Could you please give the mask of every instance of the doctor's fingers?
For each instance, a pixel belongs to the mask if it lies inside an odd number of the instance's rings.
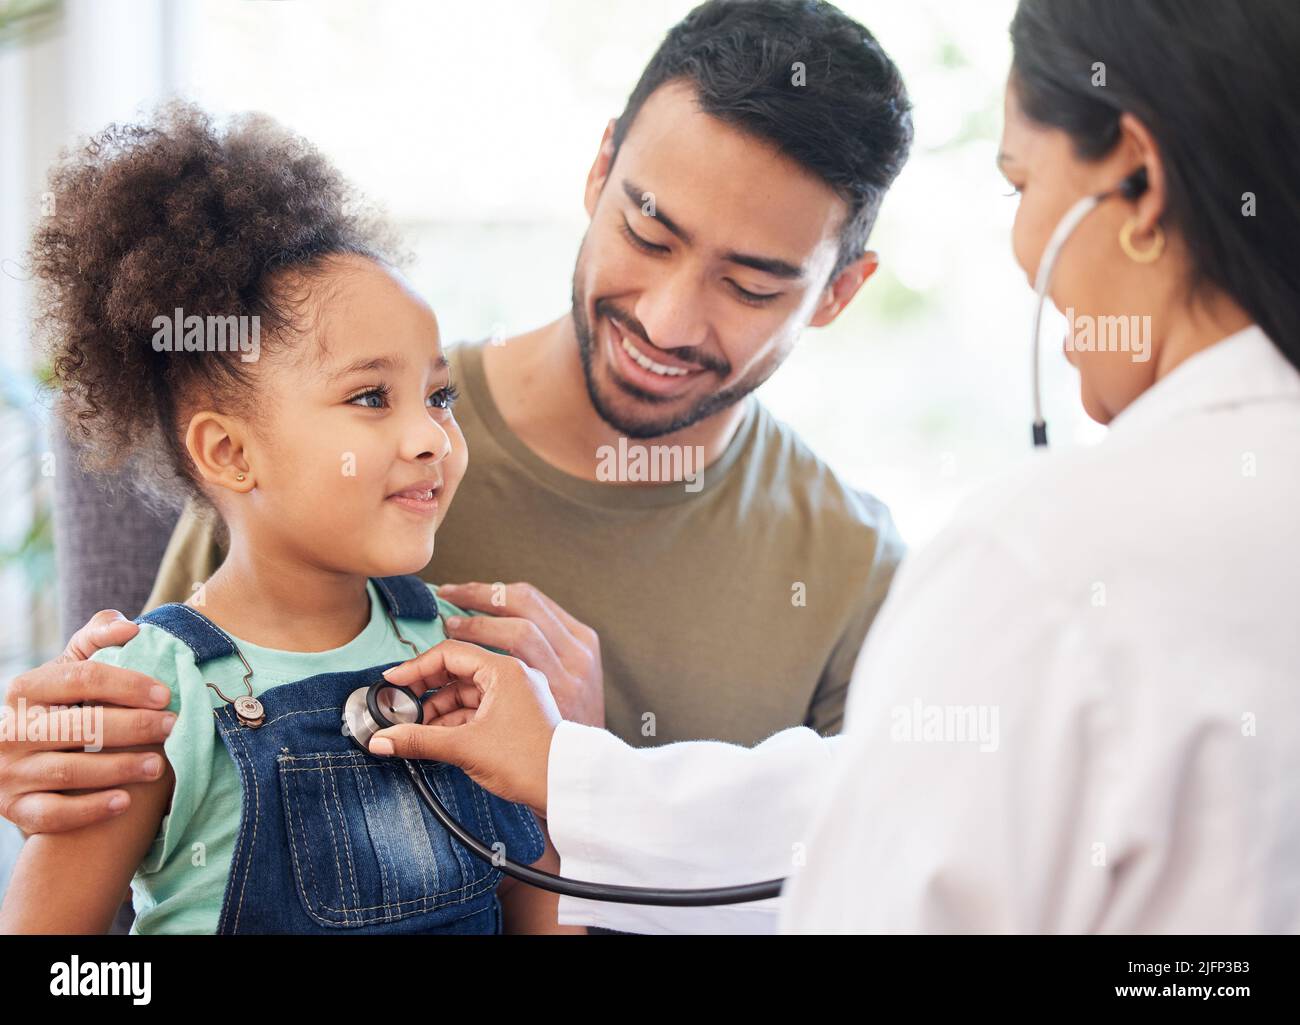
[[[434,760],[465,767],[464,746],[457,741],[465,739],[453,735],[462,734],[463,730],[435,725],[402,724],[379,731],[371,740],[370,749],[373,753],[408,759]],[[387,741],[393,750],[376,749],[376,743],[380,740]]]
[[[442,688],[425,698],[423,702],[424,722],[429,723],[437,721],[439,717],[463,708],[476,709],[480,703],[483,694],[476,684],[457,681]]]
[[[414,687],[422,682],[426,686],[444,686],[453,682],[477,688],[484,696],[480,699],[485,707],[490,702],[496,720],[505,722],[507,731],[517,723],[532,725],[558,722],[561,716],[548,679],[544,673],[509,655],[495,653],[468,642],[457,640],[444,640],[409,662],[386,670],[383,676],[391,682]],[[387,735],[383,730],[377,736]]]
[[[439,715],[430,720],[425,724],[449,727],[461,726],[474,721],[478,713],[477,708],[459,708],[445,714]]]
[[[455,639],[449,639],[438,643],[416,657],[387,670],[382,674],[388,682],[408,686],[420,693],[433,688],[441,688],[455,682],[474,682],[481,688],[486,685],[485,678],[481,678],[482,672],[497,665],[498,661],[509,657],[493,653],[475,644]]]
[[[454,726],[403,724],[380,731],[371,742],[371,753],[387,754],[410,759],[436,760],[458,766],[474,781],[498,797],[542,810],[546,809],[547,757],[555,723],[538,720],[539,729],[519,729],[510,715],[494,711],[489,716],[491,723],[481,719]],[[374,745],[382,739],[391,743],[392,751],[376,750]]]

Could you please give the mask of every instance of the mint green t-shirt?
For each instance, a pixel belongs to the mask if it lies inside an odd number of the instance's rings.
[[[247,693],[242,681],[246,673],[238,657],[232,654],[195,666],[191,648],[165,631],[146,623],[125,646],[103,649],[92,656],[95,660],[136,670],[157,678],[173,691],[169,709],[177,714],[176,723],[163,748],[176,778],[171,804],[152,846],[131,882],[135,915],[131,934],[211,934],[216,932],[241,818],[242,791],[237,768],[219,737],[212,711],[224,703],[206,684],[212,681],[230,698]],[[354,671],[413,657],[412,649],[397,637],[374,584],[367,582],[371,617],[361,633],[342,647],[320,652],[302,653],[265,648],[231,636],[254,670],[251,682],[255,694],[321,673]],[[401,634],[422,651],[445,639],[440,620],[397,619]],[[468,615],[448,602],[436,599],[443,616]]]

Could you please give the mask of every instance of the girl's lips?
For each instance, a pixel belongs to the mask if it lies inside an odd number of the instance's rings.
[[[389,496],[386,500],[404,508],[423,515],[434,515],[438,509],[437,491],[424,493],[429,497],[416,497],[405,492]]]
[[[386,500],[417,513],[428,515],[436,513],[438,506],[438,497],[441,487],[441,481],[423,481],[388,496]]]

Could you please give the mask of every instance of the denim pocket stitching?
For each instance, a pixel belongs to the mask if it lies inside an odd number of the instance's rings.
[[[438,907],[437,898],[442,880],[442,872],[439,865],[437,855],[430,843],[431,864],[426,869],[422,883],[425,898],[432,902],[428,910],[434,910]],[[422,802],[417,801],[413,809],[415,823],[405,822],[408,828],[424,829],[427,834]],[[373,794],[374,784],[369,771],[362,774],[367,780]],[[368,763],[360,762],[359,768],[372,768]],[[401,778],[394,767],[394,774]]]
[[[380,869],[382,893],[386,896],[393,890],[397,889],[395,882],[390,888],[388,867],[386,863],[388,859],[386,851],[381,851],[377,845],[372,842]],[[364,771],[363,762],[354,762],[353,771],[356,778],[359,792],[369,795],[372,801],[376,795],[368,772]]]
[[[302,842],[302,858],[299,857],[299,843],[292,842],[297,833],[293,827],[293,814],[297,814],[299,818],[299,827],[305,839],[306,831],[301,819],[301,806],[289,803],[289,797],[282,784],[282,794],[288,814],[286,818],[290,841],[289,846],[291,859],[296,870],[300,864],[304,865],[310,877],[312,885],[311,893],[316,893],[322,889],[316,880],[316,872],[312,855],[311,845]],[[317,918],[312,909],[310,895],[300,886],[299,891],[305,908],[312,917]],[[342,882],[340,872],[340,887]],[[335,859],[337,865],[337,853]]]
[[[357,883],[357,876],[352,854],[352,845],[340,796],[338,792],[336,775],[331,771],[328,775],[329,784],[335,800],[335,807],[338,811],[342,841],[342,846],[352,886],[354,905],[359,905],[362,899]]]
[[[315,908],[344,915],[343,926],[374,924],[360,917],[360,913],[374,911],[402,914],[419,913],[399,911],[404,906],[434,903],[423,910],[435,910],[449,905],[463,903],[495,888],[497,883],[492,872],[480,879],[456,888],[415,898],[349,908],[336,908],[320,898],[318,892],[311,895],[304,893],[304,905],[312,919],[323,925],[338,927],[340,923],[320,916]],[[360,768],[377,769],[349,756],[335,756],[325,753],[321,755],[302,755],[279,759],[278,766],[281,773],[332,773],[341,766],[328,764],[310,767],[288,766],[286,762],[322,758],[332,761],[356,762]],[[297,848],[301,846],[310,868],[310,846],[306,841],[306,831],[298,808],[299,818],[296,823],[292,815],[286,816],[290,837],[291,857],[298,863]],[[297,881],[301,892],[308,877],[298,872]],[[310,876],[311,884],[319,890],[319,884],[313,868]],[[347,921],[348,916],[358,917],[354,924]],[[286,794],[286,808],[293,807],[288,803]],[[329,826],[333,835],[332,820]],[[455,854],[455,844],[450,847]],[[357,894],[358,905],[361,897]]]
[[[299,816],[299,827],[305,835],[305,829],[301,824],[301,809],[289,802],[287,793],[282,790],[282,796],[285,801],[287,830],[289,838],[289,852],[296,880],[300,880],[305,877],[301,865],[305,863],[306,870],[310,875],[311,882],[310,893],[315,894],[319,889],[314,866],[312,862],[310,845],[303,842],[303,859],[299,859],[299,843],[293,842],[298,833],[294,828],[293,817],[295,810]],[[308,888],[300,883],[298,889],[304,908],[310,917],[322,924],[331,924],[317,915],[314,910]]]
[[[300,806],[292,805],[298,816],[298,828],[294,830],[292,815],[286,816],[286,823],[290,836],[290,854],[295,865],[299,864],[298,847],[302,848],[302,861],[307,866],[308,876],[298,875],[299,880],[310,878],[311,893],[305,883],[299,882],[299,893],[307,913],[320,924],[346,927],[352,924],[349,920],[354,911],[359,912],[366,909],[344,907],[334,908],[318,896],[324,890],[319,881],[312,856],[312,845],[306,841],[307,835]],[[345,883],[338,852],[338,840],[334,830],[333,819],[328,803],[328,798],[322,786],[323,812],[329,829],[340,893],[342,897]],[[342,916],[342,923],[324,918],[317,913],[316,907]],[[278,766],[282,772],[303,771],[313,770],[284,769],[285,759],[278,759]],[[362,902],[354,885],[354,905]],[[358,913],[356,925],[365,925]],[[286,810],[291,807],[285,792]],[[340,806],[336,804],[341,820],[343,814]]]

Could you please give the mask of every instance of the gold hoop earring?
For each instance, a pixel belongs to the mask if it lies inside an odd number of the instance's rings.
[[[1129,217],[1122,228],[1119,237],[1119,243],[1126,256],[1131,260],[1140,264],[1149,264],[1157,260],[1162,255],[1165,244],[1165,236],[1163,230],[1158,224],[1153,227],[1153,242],[1147,250],[1137,250],[1133,244],[1133,234],[1137,226],[1137,217]]]

